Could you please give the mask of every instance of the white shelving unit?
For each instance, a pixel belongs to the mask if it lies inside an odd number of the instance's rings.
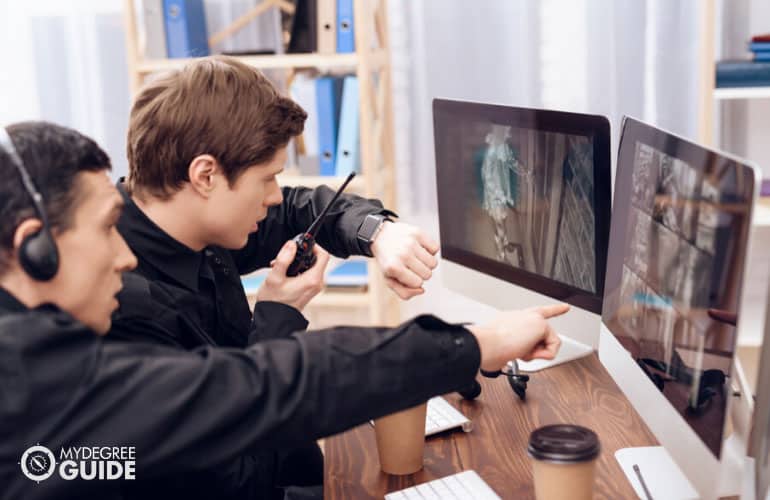
[[[737,88],[715,88],[713,94],[714,99],[719,100],[746,99],[770,99],[770,87],[741,87]]]

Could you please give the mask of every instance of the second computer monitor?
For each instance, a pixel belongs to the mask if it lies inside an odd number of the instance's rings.
[[[753,205],[756,194],[754,166],[628,117],[624,122],[619,149],[603,311],[600,359],[659,440],[703,498],[716,493],[729,398],[744,270],[746,263]]]
[[[576,307],[557,331],[595,347],[602,303],[611,200],[609,122],[602,116],[437,99],[433,101],[437,188],[443,275],[448,286],[476,300],[501,309],[512,309],[564,300]],[[581,312],[588,317],[588,321],[580,321]]]

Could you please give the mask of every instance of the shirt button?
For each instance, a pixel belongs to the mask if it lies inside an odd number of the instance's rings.
[[[217,264],[221,264],[222,262],[220,258],[218,257],[215,258],[215,263]]]
[[[460,337],[456,338],[455,338],[454,342],[456,346],[460,347],[464,345],[464,339]]]
[[[229,269],[227,268],[223,268],[222,270],[224,275],[229,275]]]

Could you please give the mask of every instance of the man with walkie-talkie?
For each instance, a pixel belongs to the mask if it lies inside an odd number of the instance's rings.
[[[149,83],[137,96],[131,112],[128,135],[129,177],[118,186],[127,204],[118,228],[139,260],[137,271],[127,274],[110,339],[168,344],[189,350],[204,346],[244,347],[259,341],[285,337],[308,326],[301,309],[321,290],[329,251],[336,256],[365,255],[375,258],[388,284],[403,300],[424,292],[422,285],[436,265],[437,243],[413,226],[392,220],[396,215],[376,201],[345,193],[334,199],[334,192],[325,186],[315,189],[279,187],[275,176],[284,168],[288,140],[301,134],[307,114],[296,103],[280,95],[259,71],[227,57],[200,58],[185,68]],[[216,477],[212,481],[236,482],[253,474],[275,477],[277,485],[318,485],[323,479],[323,457],[315,442],[277,454],[263,453],[208,474]],[[315,242],[304,262],[316,261],[307,272],[297,274],[294,263],[299,247],[290,240],[305,233],[326,206],[329,210],[313,236]],[[253,313],[249,308],[239,276],[272,264],[272,268],[258,292]]]

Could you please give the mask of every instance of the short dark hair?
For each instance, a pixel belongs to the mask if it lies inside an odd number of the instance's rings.
[[[291,138],[302,133],[307,114],[300,106],[290,99],[281,95],[260,71],[235,59],[224,56],[213,56],[199,59],[148,84],[140,91],[131,110],[127,142],[127,153],[129,164],[129,189],[141,197],[144,192],[160,199],[167,199],[189,181],[188,172],[189,164],[197,155],[210,154],[219,162],[231,186],[247,167],[272,161],[278,149],[286,146]]]
[[[106,170],[111,168],[109,157],[93,140],[72,129],[46,122],[39,121],[18,123],[6,127],[14,145],[39,193],[43,196],[46,213],[53,232],[69,229],[79,196],[76,180],[79,172]],[[13,248],[13,236],[18,226],[23,220],[37,216],[30,196],[23,186],[21,178],[5,149],[0,148],[0,223],[0,275],[7,271],[9,258]]]

